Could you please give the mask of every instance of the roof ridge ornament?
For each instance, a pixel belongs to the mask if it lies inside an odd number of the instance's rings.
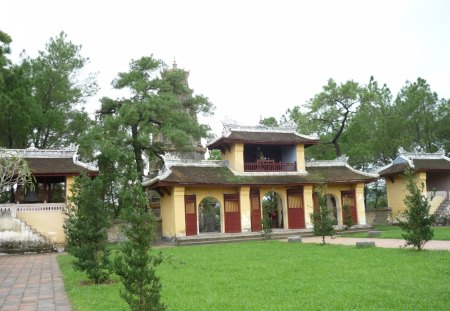
[[[223,131],[222,133],[223,137],[229,137],[232,131],[253,132],[267,132],[288,133],[292,133],[298,136],[308,139],[314,140],[318,140],[319,136],[315,133],[311,134],[302,134],[297,131],[297,126],[293,125],[285,126],[277,126],[279,127],[260,125],[252,126],[246,125],[242,125],[235,123],[227,123],[223,122]]]
[[[439,148],[436,152],[432,153],[430,152],[426,152],[421,149],[417,147],[414,148],[412,152],[410,152],[406,151],[403,147],[399,147],[398,150],[398,154],[399,158],[400,156],[412,159],[423,158],[438,158],[445,157],[446,153],[444,149],[443,148]]]

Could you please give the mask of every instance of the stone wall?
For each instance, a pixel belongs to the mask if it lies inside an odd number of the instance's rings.
[[[388,208],[383,208],[385,209],[368,209],[365,211],[366,215],[366,220],[368,225],[391,225],[392,223],[392,210]]]

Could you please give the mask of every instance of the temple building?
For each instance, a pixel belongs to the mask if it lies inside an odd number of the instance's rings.
[[[197,235],[208,232],[233,233],[257,232],[261,231],[261,221],[263,214],[269,212],[272,222],[272,227],[282,230],[312,228],[310,217],[317,205],[316,187],[320,187],[332,212],[336,226],[343,227],[346,219],[351,218],[353,225],[366,225],[364,199],[364,185],[377,179],[378,175],[359,171],[348,165],[345,158],[328,161],[305,161],[305,149],[319,143],[318,137],[298,133],[295,128],[285,127],[277,127],[225,125],[223,135],[206,145],[209,150],[219,149],[223,160],[188,160],[169,155],[164,156],[164,164],[158,175],[142,184],[148,189],[157,191],[161,195],[160,210],[162,222],[162,235],[167,238]]]

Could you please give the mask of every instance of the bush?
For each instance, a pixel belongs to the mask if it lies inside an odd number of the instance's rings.
[[[67,241],[66,246],[66,251],[76,257],[74,264],[75,269],[86,272],[88,278],[96,284],[102,283],[109,278],[110,272],[109,252],[107,248],[107,229],[110,225],[107,211],[104,204],[103,198],[104,188],[101,178],[92,179],[86,176],[76,178],[72,188],[73,196],[69,199],[70,203],[66,212],[67,217],[64,226]]]
[[[406,241],[406,246],[411,245],[420,251],[427,242],[433,238],[433,231],[431,227],[434,221],[434,216],[429,214],[430,205],[426,197],[422,193],[424,186],[418,187],[411,172],[407,172],[405,173],[408,178],[407,188],[409,193],[406,197],[404,201],[406,205],[406,210],[403,214],[403,220],[399,220],[399,225],[403,231],[402,236]]]
[[[262,231],[261,229],[261,234],[265,240],[270,239],[271,239],[272,231],[272,222],[271,211],[268,207],[264,206],[263,207],[263,217],[261,221]]]
[[[310,218],[313,225],[313,233],[318,236],[322,236],[322,241],[325,245],[325,236],[332,236],[336,233],[333,225],[334,221],[331,216],[331,211],[328,207],[326,198],[323,196],[321,188],[320,190],[316,190],[317,195],[318,199],[318,211],[310,214]]]
[[[434,218],[433,226],[450,226],[450,215],[439,215],[439,216]]]
[[[346,230],[347,229],[354,225],[352,215],[350,210],[350,206],[348,204],[344,204],[344,206],[343,207],[345,216],[343,221],[345,226],[346,226]]]
[[[155,267],[161,263],[162,259],[161,255],[154,256],[151,252],[151,243],[154,239],[155,231],[155,220],[152,213],[147,210],[147,198],[139,182],[135,182],[135,184],[128,188],[123,190],[120,197],[125,209],[125,217],[130,226],[123,227],[125,235],[128,240],[123,244],[119,254],[116,258],[114,264],[116,272],[120,278],[125,290],[121,292],[121,296],[128,304],[133,311],[158,311],[165,310],[165,307],[160,300],[160,294],[161,286],[159,278],[156,274]]]

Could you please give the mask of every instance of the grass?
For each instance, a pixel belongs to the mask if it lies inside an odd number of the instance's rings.
[[[403,239],[401,235],[402,232],[399,226],[376,226],[373,228],[382,232],[377,238],[394,239]],[[434,235],[432,240],[450,240],[450,226],[446,226],[442,227],[433,227]],[[347,234],[342,236],[350,237],[365,238],[369,237],[367,232],[358,232],[360,233]]]
[[[311,244],[289,243],[277,241],[267,241],[203,246],[177,247],[162,249],[163,254],[171,257],[178,262],[175,266],[165,263],[157,269],[163,285],[162,298],[170,310],[362,310],[446,310],[450,304],[450,252],[442,251],[429,251],[417,252],[405,249],[358,248],[333,245],[322,246]],[[72,257],[68,255],[60,255],[58,259],[64,278],[66,289],[74,310],[127,310],[127,307],[119,296],[120,284],[93,286],[79,286],[81,280],[86,279],[82,273],[74,272],[71,265]]]

